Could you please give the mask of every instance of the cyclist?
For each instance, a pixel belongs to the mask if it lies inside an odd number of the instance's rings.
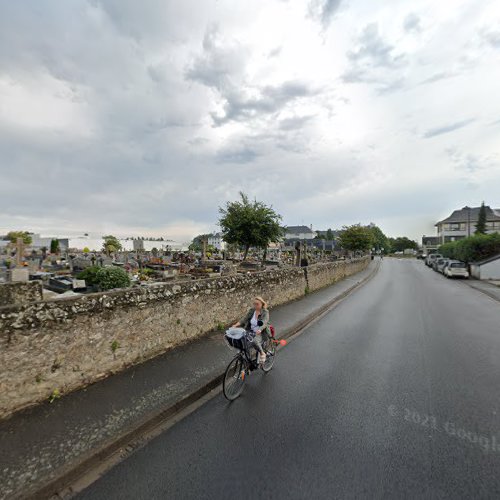
[[[268,335],[269,313],[267,308],[267,304],[261,296],[254,297],[253,306],[241,320],[233,325],[233,327],[242,327],[253,332],[255,335],[252,343],[259,352],[259,359],[260,363],[265,363],[266,359],[266,355],[262,346],[263,340],[263,335]]]

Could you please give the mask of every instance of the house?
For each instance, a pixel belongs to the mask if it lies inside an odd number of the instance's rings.
[[[287,240],[293,239],[304,240],[311,240],[315,238],[316,232],[312,230],[312,226],[310,227],[303,225],[301,226],[288,226],[284,228],[284,239]]]
[[[440,244],[440,240],[439,237],[435,236],[425,236],[425,234],[422,238],[422,251],[423,255],[427,255],[430,253],[436,252],[437,251]]]
[[[474,235],[479,216],[480,207],[465,207],[455,211],[448,217],[436,223],[438,237],[440,244],[458,240],[470,236]],[[486,205],[486,227],[487,233],[500,232],[500,209],[493,209]]]
[[[471,275],[477,279],[486,280],[500,280],[500,253],[491,257],[478,262],[471,263],[470,266]]]
[[[207,242],[208,246],[213,246],[216,250],[220,251],[225,250],[225,242],[222,237],[222,235],[219,231],[218,233],[213,233],[209,235],[208,236],[208,240]]]

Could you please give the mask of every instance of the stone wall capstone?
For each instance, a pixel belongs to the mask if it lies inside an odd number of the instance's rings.
[[[216,328],[224,327],[239,318],[246,311],[254,295],[263,295],[272,307],[300,298],[307,293],[329,285],[365,268],[370,260],[362,258],[357,260],[317,264],[306,268],[287,268],[262,272],[179,283],[163,283],[152,286],[123,289],[55,300],[41,301],[12,306],[0,307],[0,418],[5,417],[22,408],[47,399],[56,390],[63,393],[75,390],[134,364],[142,362],[190,340],[197,338]]]

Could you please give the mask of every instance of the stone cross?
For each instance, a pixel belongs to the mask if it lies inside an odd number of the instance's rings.
[[[22,264],[24,252],[24,243],[23,238],[19,237],[18,237],[16,241],[16,267],[22,267]]]

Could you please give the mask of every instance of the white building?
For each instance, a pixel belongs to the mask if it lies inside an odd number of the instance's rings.
[[[300,226],[289,226],[285,227],[285,239],[311,240],[315,238],[316,232],[312,230],[312,226],[310,227],[304,225]]]
[[[225,242],[222,237],[222,236],[221,232],[213,234],[213,233],[208,236],[208,240],[207,242],[208,246],[213,246],[216,250],[221,251],[225,250],[226,243]]]
[[[470,264],[471,274],[475,278],[483,280],[500,280],[500,254],[496,255],[482,261],[473,263]]]

